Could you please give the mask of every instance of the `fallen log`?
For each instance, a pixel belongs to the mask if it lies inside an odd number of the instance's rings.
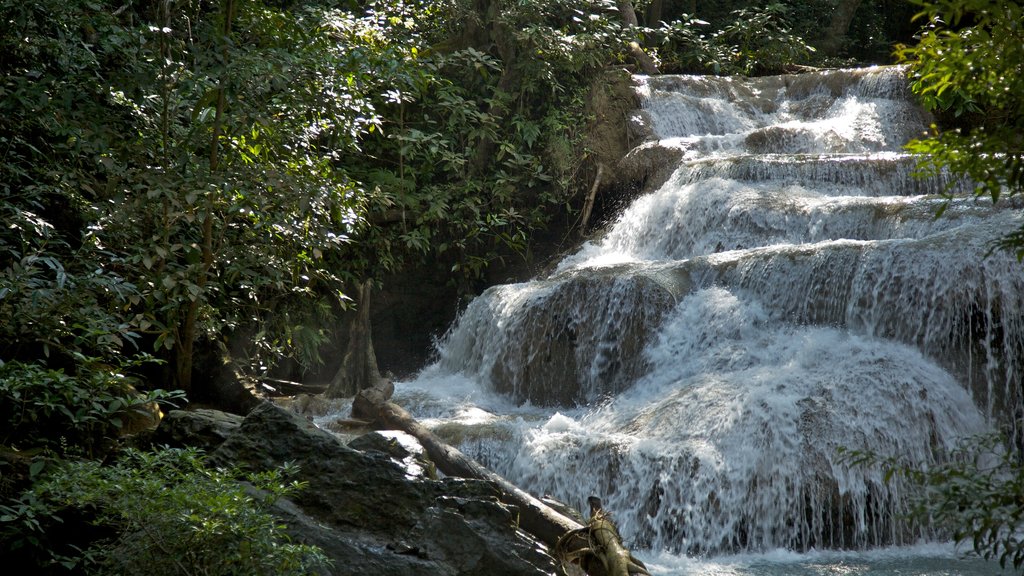
[[[553,548],[561,536],[570,531],[582,528],[579,523],[557,512],[539,500],[478,463],[455,448],[442,441],[399,406],[384,399],[376,387],[359,392],[354,402],[359,408],[359,415],[365,418],[372,412],[377,425],[382,428],[401,430],[417,438],[439,470],[449,476],[484,480],[496,484],[503,496],[502,500],[519,508],[520,516],[520,527]]]
[[[555,547],[556,556],[566,562],[577,564],[591,576],[620,575],[638,574],[649,575],[645,565],[626,549],[609,514],[603,509],[599,498],[591,496],[589,500],[591,507],[591,516],[586,526],[564,534]]]
[[[271,397],[284,396],[294,396],[300,394],[319,394],[324,392],[327,387],[327,383],[301,383],[267,377],[257,377],[261,391]]]
[[[592,508],[591,519],[586,526],[552,508],[499,475],[487,469],[454,447],[444,442],[399,406],[389,401],[391,390],[369,388],[358,393],[353,403],[361,418],[371,418],[378,428],[401,430],[417,438],[438,470],[449,476],[485,480],[497,486],[503,502],[519,509],[519,526],[545,544],[567,561],[581,565],[591,576],[627,576],[631,574],[648,574],[642,563],[626,551],[608,515],[602,510]]]

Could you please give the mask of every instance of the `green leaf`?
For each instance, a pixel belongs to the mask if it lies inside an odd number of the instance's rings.
[[[33,479],[36,478],[46,465],[46,461],[41,459],[36,459],[31,463],[29,470],[29,477]]]

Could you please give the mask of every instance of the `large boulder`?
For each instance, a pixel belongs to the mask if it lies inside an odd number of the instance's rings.
[[[209,452],[215,450],[234,432],[242,425],[243,417],[238,415],[211,409],[194,409],[192,410],[172,410],[163,418],[153,438],[153,444],[175,447],[189,446],[199,448]]]
[[[425,574],[458,574],[433,560],[397,550],[376,538],[322,524],[307,514],[293,502],[283,499],[276,501],[273,512],[284,523],[292,537],[302,543],[319,547],[330,560],[330,566],[321,567],[316,576],[326,576],[356,574],[386,574],[390,576],[417,576]]]
[[[472,575],[479,574],[540,575],[560,572],[556,562],[542,551],[544,546],[517,528],[518,510],[499,503],[497,490],[488,482],[448,478],[437,480],[411,474],[371,437],[355,444],[370,448],[364,452],[345,445],[338,437],[317,427],[312,421],[267,402],[254,409],[239,426],[209,457],[211,465],[258,471],[273,469],[289,462],[299,467],[299,480],[308,486],[290,501],[281,501],[276,509],[296,541],[320,546],[334,562],[329,574],[351,573]]]
[[[369,432],[348,442],[348,446],[363,452],[374,451],[388,455],[391,459],[403,467],[408,476],[420,478],[437,479],[437,473],[435,465],[429,458],[426,451],[416,438],[406,432],[391,430]]]
[[[552,561],[537,542],[516,527],[517,509],[494,500],[445,496],[439,498],[421,517],[406,541],[421,557],[437,560],[455,568],[457,574],[469,576],[517,576],[536,573],[545,566],[550,566]]]

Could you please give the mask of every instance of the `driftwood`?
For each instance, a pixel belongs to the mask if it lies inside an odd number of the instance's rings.
[[[319,394],[324,392],[328,385],[325,383],[302,383],[267,377],[258,377],[257,379],[260,385],[260,390],[267,395],[272,397],[281,396],[294,396],[300,394]]]
[[[595,513],[592,505],[592,517],[586,526],[554,509],[441,440],[399,406],[389,401],[392,389],[371,388],[358,392],[353,403],[355,417],[372,419],[378,428],[401,430],[417,438],[438,470],[449,476],[484,480],[496,485],[504,503],[516,506],[519,511],[519,526],[562,556],[563,561],[578,563],[593,576],[627,576],[631,574],[648,574],[645,568],[626,551],[609,517],[600,509]],[[584,560],[591,567],[583,566]]]
[[[502,494],[502,500],[519,508],[520,514],[520,527],[550,546],[554,547],[563,534],[582,527],[578,522],[564,516],[500,476],[487,469],[457,449],[442,441],[399,406],[386,400],[377,387],[359,392],[354,401],[354,407],[358,407],[356,417],[373,419],[379,428],[402,430],[417,438],[439,470],[449,476],[486,480],[496,485]]]
[[[591,507],[591,516],[586,526],[569,532],[563,535],[555,546],[556,556],[567,562],[578,565],[591,576],[640,574],[649,575],[645,565],[625,548],[610,515],[603,509],[599,498],[591,496],[589,500]]]

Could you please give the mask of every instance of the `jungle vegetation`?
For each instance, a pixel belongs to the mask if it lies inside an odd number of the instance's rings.
[[[728,1],[707,5],[693,1],[525,0],[0,0],[0,424],[4,457],[0,462],[0,548],[52,568],[114,565],[122,554],[110,538],[68,550],[47,536],[63,515],[84,513],[67,502],[84,501],[113,535],[129,526],[140,502],[120,499],[106,491],[112,478],[132,483],[170,473],[208,504],[209,516],[226,515],[236,537],[268,543],[281,536],[258,502],[230,492],[193,452],[121,451],[128,422],[158,403],[165,408],[214,397],[208,389],[210,359],[228,356],[243,375],[268,375],[285,363],[301,372],[316,370],[338,336],[338,318],[355,305],[359,286],[380,282],[425,261],[448,272],[455,289],[472,293],[491,263],[529,252],[538,231],[573,228],[594,167],[586,142],[588,94],[603,73],[639,68],[628,47],[637,42],[663,73],[772,74],[816,66],[891,63],[896,42],[926,105],[943,111],[951,128],[913,146],[937,164],[970,174],[993,197],[1021,192],[1022,99],[1020,6],[1016,3],[958,0],[912,4],[896,0]],[[284,548],[250,573],[289,574],[319,560],[314,549]],[[275,495],[292,489],[283,473],[257,480]],[[1003,243],[1020,253],[1024,232],[1015,231]],[[94,464],[117,453],[113,467]]]

